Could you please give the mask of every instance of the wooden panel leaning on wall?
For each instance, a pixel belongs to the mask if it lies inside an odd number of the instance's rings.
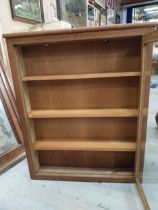
[[[25,157],[25,152],[23,142],[23,138],[22,131],[20,125],[20,121],[18,113],[14,96],[12,90],[10,86],[4,70],[2,61],[0,59],[0,99],[3,105],[4,109],[4,110],[6,113],[12,129],[14,133],[17,143],[12,145],[13,146],[8,146],[8,149],[4,149],[6,150],[0,154],[0,173],[2,173],[3,172],[17,163]]]
[[[9,34],[3,35],[6,39],[12,70],[15,89],[17,97],[20,119],[22,127],[31,177],[35,179],[43,179],[68,180],[126,182],[134,182],[137,175],[136,171],[139,160],[139,149],[141,138],[142,102],[144,83],[144,71],[142,63],[142,39],[143,35],[155,30],[156,23],[150,24],[132,24],[111,26],[94,28],[74,29],[43,32]],[[149,95],[149,87],[148,85],[146,95]]]

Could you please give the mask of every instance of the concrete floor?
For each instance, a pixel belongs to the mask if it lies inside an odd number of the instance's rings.
[[[144,210],[143,206],[136,188],[134,184],[127,184],[105,183],[90,183],[78,182],[44,181],[38,181],[30,179],[26,160],[23,161],[0,176],[0,210]]]

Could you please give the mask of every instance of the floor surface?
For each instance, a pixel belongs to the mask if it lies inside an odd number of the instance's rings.
[[[30,179],[26,160],[23,161],[0,176],[0,210],[144,210],[143,206],[136,188],[134,184],[127,184],[105,183],[97,183],[75,182],[48,181],[39,181]]]

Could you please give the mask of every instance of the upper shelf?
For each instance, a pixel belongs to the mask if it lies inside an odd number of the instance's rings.
[[[28,113],[28,117],[31,118],[80,118],[101,117],[137,117],[138,115],[138,109],[71,109],[69,110],[59,109],[57,110],[32,110],[32,111]]]
[[[105,73],[97,73],[85,74],[69,75],[55,75],[39,76],[28,76],[22,77],[22,81],[26,82],[27,81],[40,81],[57,80],[70,80],[85,79],[102,78],[106,78],[123,77],[130,77],[139,76],[142,74],[139,72],[109,72]]]

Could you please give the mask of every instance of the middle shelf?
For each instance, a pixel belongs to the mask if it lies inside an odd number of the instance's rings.
[[[126,77],[134,77],[141,76],[141,73],[139,72],[106,72],[104,73],[94,73],[84,74],[68,75],[52,75],[30,76],[26,76],[22,77],[22,81],[24,82],[31,81],[41,81],[58,80],[71,80],[86,79],[90,79],[105,78],[109,78]]]
[[[29,112],[28,113],[28,118],[85,118],[83,117],[87,118],[94,117],[92,118],[99,117],[138,117],[138,109],[68,109],[60,109],[56,110],[33,110]]]
[[[38,140],[34,142],[33,145],[34,150],[51,150],[73,151],[93,151],[120,152],[135,152],[136,150],[136,144],[135,142],[131,142],[109,141],[89,141],[80,141],[82,140],[74,141],[67,140],[57,141],[44,140],[40,141]]]

